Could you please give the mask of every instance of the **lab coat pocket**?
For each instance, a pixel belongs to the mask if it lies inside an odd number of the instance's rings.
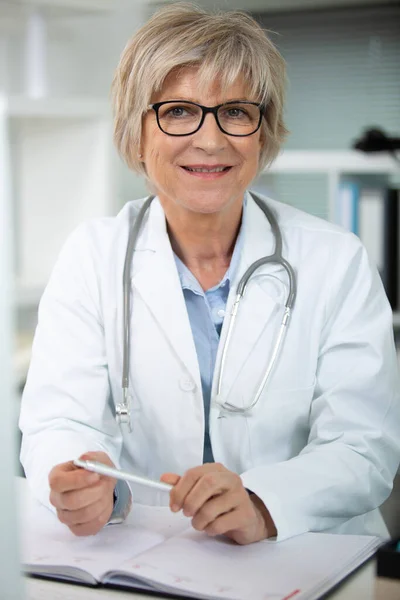
[[[287,460],[298,455],[307,443],[309,432],[309,418],[315,383],[305,388],[265,390],[254,410],[246,416],[247,433],[249,441],[249,460],[252,466],[264,465]]]

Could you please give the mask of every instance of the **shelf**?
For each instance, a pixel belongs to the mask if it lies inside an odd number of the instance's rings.
[[[396,162],[394,158],[384,153],[365,154],[357,151],[347,150],[349,151],[288,151],[283,152],[270,167],[263,172],[265,173],[333,173],[338,172],[342,173],[367,174],[400,174],[400,164]]]
[[[32,99],[22,96],[12,96],[5,99],[6,107],[6,111],[9,117],[16,118],[101,118],[107,119],[111,118],[111,104],[102,98],[78,97],[52,97],[41,99]]]

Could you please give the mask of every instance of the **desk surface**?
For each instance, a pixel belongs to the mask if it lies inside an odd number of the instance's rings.
[[[147,600],[158,597],[136,593],[95,588],[91,588],[49,581],[27,578],[25,588],[26,600],[128,600]],[[329,600],[400,600],[400,580],[375,579],[375,561],[369,561],[365,566],[361,568],[353,575],[348,578],[336,591],[329,595]]]
[[[25,600],[148,600],[152,598],[162,598],[162,596],[148,595],[141,593],[114,590],[103,588],[93,588],[48,580],[29,578],[25,578]],[[329,600],[400,600],[400,580],[376,579],[375,574],[376,567],[374,559],[370,561],[350,576],[333,592],[329,596]],[[25,493],[26,489],[25,482],[20,480],[20,489],[21,497],[26,498]]]

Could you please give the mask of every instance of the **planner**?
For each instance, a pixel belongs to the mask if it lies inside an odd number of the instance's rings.
[[[366,536],[308,533],[280,542],[267,540],[242,547],[222,536],[210,537],[193,529],[189,519],[180,514],[172,514],[168,508],[134,505],[130,515],[124,524],[107,526],[95,536],[82,538],[74,536],[67,527],[61,524],[50,510],[29,499],[25,496],[21,513],[22,550],[24,571],[28,574],[94,586],[114,586],[139,590],[152,590],[156,592],[203,599],[250,600],[312,600],[320,597],[371,556],[381,543],[379,538]]]

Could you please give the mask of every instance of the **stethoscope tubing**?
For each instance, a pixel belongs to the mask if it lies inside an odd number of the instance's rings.
[[[258,402],[272,372],[285,337],[297,291],[296,275],[292,266],[282,257],[282,249],[283,245],[281,232],[276,218],[273,212],[255,193],[251,192],[252,198],[263,212],[270,224],[275,240],[275,249],[272,255],[258,259],[246,271],[238,283],[236,296],[232,307],[229,325],[222,352],[217,384],[217,395],[214,401],[224,412],[244,414],[252,410]],[[251,403],[245,407],[239,407],[221,399],[222,382],[227,356],[240,303],[245,293],[250,279],[256,270],[262,266],[271,263],[280,264],[287,273],[289,281],[289,290],[285,305],[280,328],[267,369]],[[131,432],[129,386],[130,338],[130,322],[131,308],[130,304],[131,292],[131,267],[136,244],[144,218],[155,196],[149,196],[144,203],[135,219],[131,218],[129,229],[128,243],[123,272],[123,347],[122,402],[116,405],[116,419],[119,424],[127,424]]]

